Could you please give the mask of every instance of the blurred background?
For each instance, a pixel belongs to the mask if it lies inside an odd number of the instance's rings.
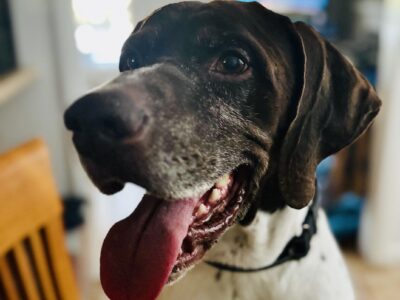
[[[114,77],[118,72],[118,61],[122,43],[128,36],[136,23],[157,8],[172,1],[150,0],[143,1],[125,0],[0,0],[0,154],[34,137],[42,137],[49,147],[53,172],[64,206],[64,220],[67,230],[67,246],[73,260],[83,299],[99,299],[103,297],[99,286],[98,261],[103,238],[112,224],[131,213],[144,192],[141,188],[130,185],[114,196],[104,196],[95,189],[83,172],[62,121],[63,110],[76,98],[97,85]],[[330,224],[346,255],[360,299],[400,299],[400,32],[400,0],[268,0],[259,2],[272,10],[309,23],[334,44],[358,67],[377,89],[385,105],[372,128],[356,143],[322,162],[317,172],[321,200],[328,213]]]

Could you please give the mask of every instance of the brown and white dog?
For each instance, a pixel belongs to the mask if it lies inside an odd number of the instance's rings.
[[[65,115],[66,126],[73,131],[73,140],[85,168],[96,186],[107,195],[121,190],[126,182],[133,182],[145,188],[148,192],[132,215],[113,226],[105,239],[101,255],[101,279],[104,290],[112,300],[191,299],[325,299],[353,299],[354,295],[345,265],[322,212],[309,205],[315,194],[315,168],[321,160],[353,142],[369,125],[378,112],[381,103],[371,85],[335,48],[310,27],[300,22],[296,23],[257,4],[226,1],[216,1],[211,3],[185,2],[165,6],[138,24],[123,46],[118,77],[81,98],[68,109]],[[298,256],[291,242],[297,235],[304,243],[302,253]]]

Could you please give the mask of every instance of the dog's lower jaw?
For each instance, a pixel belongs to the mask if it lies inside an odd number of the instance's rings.
[[[183,270],[179,272],[171,273],[169,278],[168,279],[168,283],[167,281],[166,286],[172,286],[177,283],[183,278],[187,275],[186,274],[196,266],[196,264],[194,264]]]
[[[274,300],[293,299],[323,299],[334,300],[338,299],[353,300],[354,294],[347,270],[336,243],[330,231],[324,213],[320,210],[318,218],[317,232],[311,242],[311,249],[307,256],[298,261],[290,261],[266,271],[247,274],[233,273],[218,270],[203,263],[200,263],[173,284],[165,287],[159,300],[186,299],[196,300],[219,299],[259,300],[270,299]],[[205,259],[222,262],[232,265],[247,267],[259,267],[273,262],[279,255],[283,248],[290,239],[301,232],[301,226],[308,208],[298,211],[287,207],[272,214],[258,212],[256,217],[250,225],[245,227],[236,225],[226,232],[217,245],[207,253]]]

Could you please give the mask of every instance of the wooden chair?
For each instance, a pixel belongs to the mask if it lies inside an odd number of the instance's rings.
[[[0,156],[0,300],[11,300],[75,300],[79,298],[70,260],[65,248],[64,233],[62,221],[62,205],[51,174],[48,154],[44,143],[39,140],[34,140],[12,151]]]

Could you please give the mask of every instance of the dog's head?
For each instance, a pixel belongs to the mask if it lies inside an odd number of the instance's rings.
[[[301,209],[313,198],[316,165],[324,158],[351,143],[367,128],[379,110],[380,101],[369,83],[336,49],[311,28],[302,23],[293,23],[287,18],[269,11],[258,4],[217,1],[207,4],[184,2],[166,6],[139,23],[123,47],[120,62],[120,76],[81,98],[69,108],[65,115],[66,126],[74,132],[73,139],[85,169],[101,191],[111,194],[121,190],[126,182],[140,184],[148,193],[131,216],[113,226],[104,243],[101,261],[101,278],[106,292],[113,299],[154,299],[168,279],[172,281],[199,260],[228,227],[237,221],[248,224],[258,208],[271,211],[285,205]]]

